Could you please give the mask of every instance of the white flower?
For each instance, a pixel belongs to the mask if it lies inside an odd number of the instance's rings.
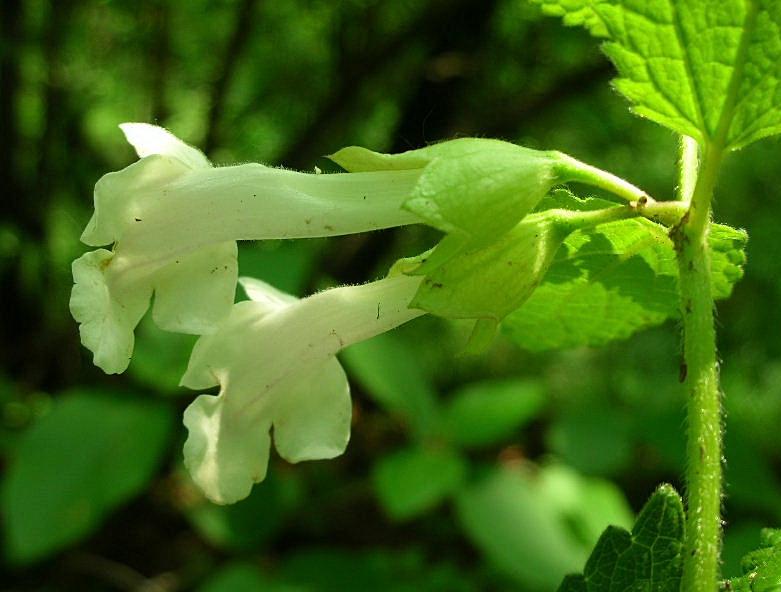
[[[252,164],[214,168],[200,151],[186,144],[160,127],[135,123],[119,126],[141,159],[123,170],[103,176],[95,186],[95,211],[81,238],[90,246],[113,245],[113,250],[99,249],[85,254],[73,263],[74,286],[71,299],[71,312],[80,325],[81,342],[94,353],[94,363],[110,374],[125,370],[133,351],[134,330],[154,294],[153,319],[163,329],[185,333],[202,334],[211,333],[228,314],[234,299],[237,270],[237,240],[296,238],[339,235],[418,222],[418,217],[400,207],[418,180],[419,170],[350,174],[308,174]]]
[[[391,329],[424,313],[407,308],[421,279],[397,275],[364,285],[330,289],[300,300],[287,295],[258,280],[242,278],[241,282],[252,300],[235,304],[228,318],[215,334],[201,337],[194,349],[181,384],[194,390],[220,386],[219,395],[199,395],[185,412],[184,422],[190,433],[184,448],[185,463],[195,482],[216,503],[233,503],[247,496],[253,485],[265,478],[270,448],[270,431],[272,427],[275,445],[280,455],[290,462],[332,458],[343,452],[349,439],[351,407],[347,378],[334,355],[344,347]]]

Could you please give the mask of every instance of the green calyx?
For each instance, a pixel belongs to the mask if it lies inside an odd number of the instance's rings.
[[[453,319],[474,319],[476,324],[466,349],[473,354],[489,345],[503,319],[524,304],[544,278],[561,244],[575,230],[638,215],[632,208],[618,206],[590,212],[577,212],[555,209],[530,214],[496,240],[485,246],[466,245],[456,236],[448,235],[434,248],[416,257],[400,260],[394,267],[394,272],[425,277],[409,306],[443,317]]]
[[[471,138],[461,138],[398,154],[382,154],[359,147],[344,148],[329,158],[350,172],[393,170],[423,169],[418,181],[403,207],[434,227],[459,238],[462,245],[478,246],[489,243],[511,229],[532,210],[553,185],[561,182],[556,173],[558,153],[533,150],[498,140]]]

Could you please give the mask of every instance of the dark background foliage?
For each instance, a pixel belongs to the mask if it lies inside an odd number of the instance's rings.
[[[390,590],[553,590],[563,573],[579,569],[599,533],[610,521],[626,525],[661,480],[681,488],[684,423],[677,325],[674,321],[604,348],[530,354],[501,339],[482,357],[459,356],[465,328],[427,318],[346,352],[343,359],[351,377],[355,410],[352,441],[345,455],[334,461],[290,465],[273,457],[269,477],[248,500],[230,508],[213,507],[198,494],[181,466],[181,413],[194,394],[176,386],[193,339],[161,332],[147,322],[139,329],[136,356],[127,374],[107,377],[92,365],[68,311],[71,261],[85,249],[77,240],[91,212],[93,183],[102,175],[135,159],[116,126],[123,121],[156,122],[203,149],[216,164],[257,161],[294,168],[335,170],[323,156],[351,143],[396,152],[442,139],[468,135],[497,137],[533,147],[556,148],[626,177],[662,199],[675,188],[676,139],[667,131],[631,115],[622,99],[609,88],[612,68],[585,32],[566,29],[522,0],[207,0],[173,1],[1,0],[0,5],[0,265],[2,304],[0,355],[0,453],[2,461],[3,590],[273,591]],[[730,158],[718,191],[717,219],[750,230],[748,271],[730,301],[719,304],[720,344],[728,421],[725,573],[738,573],[737,557],[756,543],[759,526],[781,524],[779,423],[781,415],[779,200],[781,152],[769,139]],[[300,296],[334,283],[357,283],[381,275],[396,258],[420,252],[436,239],[426,228],[409,228],[336,239],[241,245],[240,268]]]

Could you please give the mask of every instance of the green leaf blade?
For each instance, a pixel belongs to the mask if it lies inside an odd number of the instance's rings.
[[[571,576],[560,585],[559,592],[578,590],[585,592],[621,592],[638,590],[660,592],[678,592],[682,570],[682,556],[684,529],[684,515],[682,499],[670,485],[663,485],[653,495],[642,510],[631,533],[617,526],[609,526],[600,537],[585,566],[582,581],[576,576]]]
[[[480,447],[496,444],[511,436],[513,432],[535,417],[543,407],[545,399],[542,389],[536,383],[518,380],[504,380],[472,384],[459,391],[454,397],[444,412],[443,421],[445,433],[456,444],[463,447]]]
[[[91,393],[75,393],[57,400],[53,409],[24,435],[7,476],[2,503],[5,525],[8,557],[14,562],[29,563],[39,560],[75,542],[94,531],[108,513],[143,489],[157,467],[165,451],[173,424],[173,415],[169,407],[157,402]]]
[[[456,452],[446,448],[415,447],[405,449],[383,458],[376,464],[373,475],[373,482],[380,501],[387,513],[396,520],[405,520],[410,519],[436,506],[448,496],[456,491],[465,478],[466,472],[466,463]]]
[[[559,250],[543,282],[522,306],[507,317],[502,325],[505,333],[520,346],[533,351],[584,346],[595,346],[626,338],[638,331],[656,325],[679,315],[677,268],[674,247],[664,228],[647,220],[635,219],[606,224],[570,235]],[[728,298],[734,284],[742,277],[747,235],[744,231],[714,224],[710,235],[712,278],[715,299]],[[590,208],[604,201],[595,199],[582,201],[575,207]]]
[[[693,137],[702,145],[714,141],[728,149],[738,149],[754,141],[781,132],[781,94],[777,90],[781,77],[781,7],[773,0],[700,0],[696,2],[679,0],[535,0],[547,14],[561,16],[566,24],[584,26],[597,36],[608,38],[603,48],[620,73],[614,86],[631,101],[633,111],[681,134]]]

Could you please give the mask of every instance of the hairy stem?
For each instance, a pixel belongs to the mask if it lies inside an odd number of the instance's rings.
[[[625,180],[613,174],[582,162],[570,156],[560,152],[555,152],[558,163],[558,168],[557,172],[562,182],[578,182],[602,189],[627,202],[653,201],[647,193]]]
[[[678,201],[662,202],[650,201],[634,202],[625,206],[612,207],[587,211],[576,211],[563,209],[554,211],[561,220],[567,223],[571,231],[583,229],[614,221],[639,217],[643,217],[669,227],[673,227],[679,224],[687,211],[687,207]]]
[[[710,257],[707,239],[710,226],[711,199],[723,152],[718,146],[710,145],[704,149],[699,175],[694,186],[687,215],[673,232],[676,247],[680,281],[681,311],[684,328],[684,374],[688,398],[687,405],[688,438],[687,443],[687,519],[682,592],[712,592],[717,589],[721,543],[722,434],[720,393],[714,322],[714,306],[711,286]]]
[[[699,148],[697,142],[693,138],[686,136],[682,136],[680,143],[680,152],[679,173],[677,199],[678,199],[688,204],[691,200],[697,179],[697,175],[699,164]]]

